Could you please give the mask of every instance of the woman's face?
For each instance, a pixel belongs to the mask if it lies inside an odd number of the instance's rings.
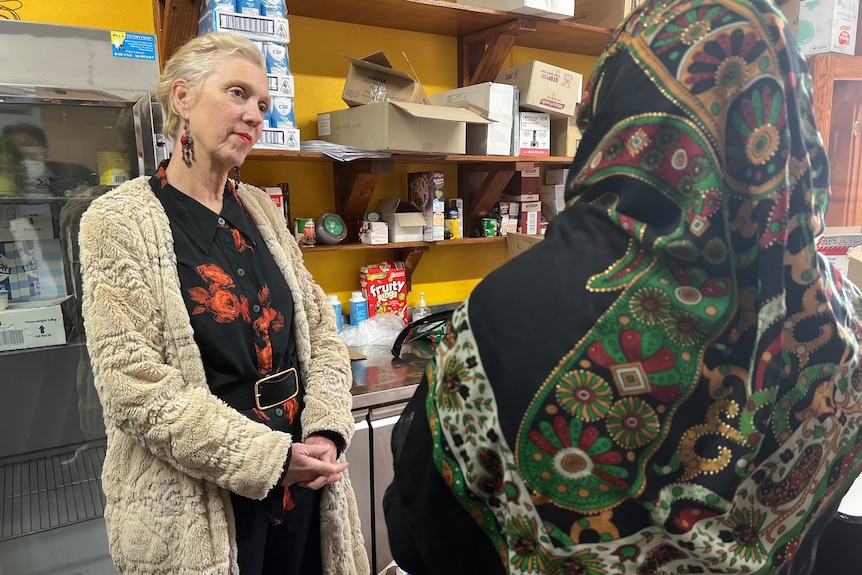
[[[270,104],[267,78],[263,70],[243,57],[229,56],[206,78],[188,104],[188,119],[189,129],[194,141],[195,162],[207,162],[214,169],[226,171],[243,163],[247,155],[262,134],[264,113]]]

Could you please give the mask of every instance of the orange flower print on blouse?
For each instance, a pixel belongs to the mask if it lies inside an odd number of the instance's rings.
[[[197,287],[189,289],[190,298],[197,304],[192,313],[197,314],[208,312],[212,314],[215,321],[221,323],[229,323],[236,319],[240,314],[244,306],[247,310],[247,301],[243,302],[229,289],[235,285],[231,277],[218,266],[213,264],[204,264],[197,267],[196,271],[209,285],[208,289]]]
[[[272,368],[272,348],[269,334],[269,330],[280,331],[284,326],[284,319],[283,315],[272,308],[271,303],[270,291],[268,286],[264,285],[259,292],[258,297],[261,308],[260,316],[253,321],[253,326],[256,338],[255,345],[258,361],[258,368],[261,374],[267,374],[271,372]]]
[[[252,244],[248,242],[242,232],[236,228],[232,228],[231,231],[234,242],[238,252],[241,253],[253,249]]]

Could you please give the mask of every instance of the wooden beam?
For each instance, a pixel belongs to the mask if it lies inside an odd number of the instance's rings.
[[[169,59],[178,48],[197,35],[197,25],[201,9],[202,0],[158,0],[165,3],[161,17],[162,26],[157,27],[157,34],[160,30],[159,39],[159,45],[160,61],[163,63]]]
[[[494,80],[508,57],[519,35],[523,33],[536,31],[536,20],[520,18],[481,31],[459,36],[459,86],[465,86]]]

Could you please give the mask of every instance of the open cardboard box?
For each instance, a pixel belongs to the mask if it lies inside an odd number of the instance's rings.
[[[538,243],[543,240],[543,236],[539,235],[531,235],[515,232],[510,232],[506,234],[506,241],[508,248],[508,254],[510,259],[524,252]]]
[[[372,150],[417,153],[465,154],[466,148],[466,123],[487,124],[488,120],[466,109],[404,102],[385,101],[318,114],[318,138],[334,143]]]
[[[430,102],[420,82],[407,72],[394,69],[391,63],[382,50],[362,58],[356,58],[344,55],[350,64],[342,95],[343,101],[352,107],[373,103],[388,101],[429,104]]]

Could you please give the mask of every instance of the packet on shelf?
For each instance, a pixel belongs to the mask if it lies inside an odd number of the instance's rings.
[[[404,262],[397,261],[395,262],[386,262],[365,266],[360,269],[360,285],[363,293],[368,303],[368,316],[371,317],[379,313],[389,313],[397,316],[407,323],[407,278]]]

